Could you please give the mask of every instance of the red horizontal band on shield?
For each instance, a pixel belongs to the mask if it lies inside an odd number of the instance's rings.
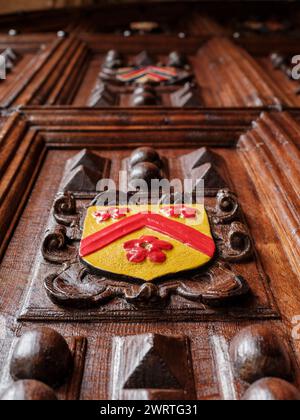
[[[114,242],[134,232],[146,227],[166,235],[185,244],[186,245],[212,258],[214,256],[216,248],[215,244],[212,238],[188,226],[166,218],[157,214],[147,214],[139,213],[117,222],[89,236],[81,241],[80,250],[80,256],[85,257],[94,253],[104,248]]]

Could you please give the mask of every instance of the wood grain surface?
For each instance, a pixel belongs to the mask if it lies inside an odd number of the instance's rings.
[[[146,399],[195,398],[201,400],[298,399],[300,387],[299,363],[300,359],[299,322],[300,191],[299,166],[300,129],[299,82],[288,78],[283,71],[272,66],[270,55],[275,52],[291,57],[299,52],[299,6],[291,3],[285,8],[275,4],[271,19],[270,9],[255,2],[246,5],[235,2],[215,8],[211,5],[179,3],[171,7],[167,4],[145,6],[143,13],[136,5],[66,11],[36,12],[24,16],[12,15],[0,17],[0,51],[11,48],[20,56],[7,78],[0,83],[0,394],[13,384],[11,391],[36,399],[40,396],[71,400],[102,400],[110,398]],[[205,146],[217,158],[212,167],[236,195],[241,208],[241,221],[247,228],[253,249],[252,259],[231,264],[246,280],[251,291],[250,301],[241,299],[222,308],[211,308],[202,302],[189,301],[173,295],[168,307],[134,307],[123,299],[115,299],[103,306],[91,309],[69,308],[50,299],[44,287],[45,276],[56,272],[61,266],[45,260],[42,251],[46,230],[57,228],[57,222],[53,217],[53,204],[63,183],[67,161],[85,148],[108,161],[102,173],[117,181],[119,171],[135,149],[142,146],[153,147],[164,160],[168,176],[182,179],[192,168],[182,167],[182,157]],[[155,86],[156,91],[164,100],[156,106],[133,107],[133,86],[124,86],[118,91],[121,99],[112,106],[91,108],[88,104],[109,50],[116,50],[130,63],[144,50],[155,57],[155,64],[166,61],[173,50],[185,54],[200,103],[192,108],[179,108],[169,98],[175,87]],[[74,367],[61,386],[53,391],[35,383],[14,384],[9,371],[19,336],[41,327],[52,328],[65,338],[72,354]],[[134,32],[129,24],[140,20],[158,21],[158,33]],[[169,346],[174,347],[186,370],[181,372],[175,365]],[[134,284],[119,282],[120,291],[135,292]],[[91,190],[85,199],[80,193],[76,201],[81,207],[94,195]],[[216,202],[216,195],[205,198],[207,206]],[[273,359],[274,352],[283,362],[280,367]],[[253,11],[260,11],[260,21]],[[38,362],[43,366],[43,353]]]

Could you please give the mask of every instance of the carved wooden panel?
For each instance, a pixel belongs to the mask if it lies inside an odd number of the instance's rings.
[[[162,400],[186,399],[213,400],[300,400],[299,341],[296,333],[300,299],[299,278],[299,168],[300,122],[298,82],[291,79],[290,58],[299,52],[299,8],[294,2],[281,6],[278,1],[272,7],[254,2],[214,3],[145,4],[142,10],[134,4],[90,9],[0,17],[0,52],[7,56],[7,79],[0,82],[0,326],[0,399],[87,400],[121,399]],[[112,179],[119,188],[119,170],[126,174],[126,196],[132,197],[136,180],[141,178],[148,187],[153,179],[191,179],[193,201],[176,215],[179,196],[163,194],[157,207],[150,205],[142,186],[140,196],[149,211],[146,216],[140,206],[134,207],[110,198],[102,207],[103,179]],[[186,226],[183,221],[198,214],[195,198],[196,186],[203,191],[206,234],[204,259],[191,267],[190,259],[172,259],[175,241],[192,256],[192,246],[199,246],[195,228]],[[101,246],[111,242],[108,232],[121,242],[117,253],[104,260]],[[88,235],[89,217],[97,223],[96,237]],[[140,236],[138,231],[153,228],[156,236]],[[100,254],[97,265],[89,259],[91,250]],[[141,267],[153,262],[150,275]],[[49,371],[45,355],[55,361]],[[135,236],[130,241],[125,238],[131,228]],[[168,240],[159,237],[167,233]]]
[[[194,37],[180,38],[168,35],[166,43],[153,43],[150,35],[142,40],[138,37],[128,38],[122,36],[81,34],[66,35],[55,42],[59,44],[46,60],[47,64],[46,69],[56,70],[49,76],[49,82],[45,87],[40,85],[40,93],[38,97],[33,93],[30,97],[21,96],[17,103],[30,104],[68,105],[86,107],[176,107],[180,108],[191,107],[266,107],[277,108],[298,106],[298,82],[289,79],[283,71],[273,67],[271,56],[274,51],[271,43],[267,44],[263,51],[254,49],[247,39],[232,39],[221,37]],[[280,54],[286,54],[289,58],[297,53],[297,45],[288,44],[286,48],[282,45]],[[146,56],[144,60],[138,58]],[[39,75],[43,74],[42,68]]]

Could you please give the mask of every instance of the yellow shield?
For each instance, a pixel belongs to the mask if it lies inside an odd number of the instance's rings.
[[[82,261],[95,272],[101,275],[111,275],[121,280],[125,278],[136,279],[144,281],[150,281],[179,273],[184,271],[197,269],[206,264],[213,258],[216,249],[212,236],[208,218],[205,208],[200,205],[178,206],[152,206],[134,206],[102,207],[96,206],[88,208],[83,230],[83,234],[80,246],[80,256]]]

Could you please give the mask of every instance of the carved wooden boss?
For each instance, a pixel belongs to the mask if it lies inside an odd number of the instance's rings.
[[[143,192],[139,191],[139,204],[128,204],[126,200],[132,193],[135,179],[143,179],[148,186],[151,180],[169,176],[172,162],[153,148],[143,147],[134,151],[123,160],[122,167],[127,173],[128,193],[118,195],[117,201],[112,191],[96,192],[99,182],[109,173],[112,162],[108,159],[84,149],[67,161],[41,248],[43,260],[38,259],[32,284],[44,283],[44,292],[59,310],[51,316],[83,321],[110,320],[117,322],[125,320],[156,321],[162,320],[181,321],[189,320],[192,312],[194,321],[219,317],[230,309],[232,316],[248,316],[258,310],[250,285],[255,277],[262,287],[266,282],[236,194],[232,191],[226,163],[219,155],[204,147],[181,156],[178,160],[183,178],[190,178],[194,189],[203,180],[205,203],[179,204],[177,195],[161,195],[154,205]],[[147,334],[129,337],[114,337],[112,345],[109,396],[113,399],[196,399],[195,381],[189,339],[183,336],[170,336],[155,334]],[[53,389],[67,381],[68,385],[64,385],[64,398],[72,399],[79,394],[86,344],[83,338],[77,337],[72,345],[72,353],[63,338],[52,330],[43,329],[26,333],[16,345],[10,364],[10,372],[16,382],[6,390],[3,399],[57,399]],[[288,350],[274,331],[262,326],[254,326],[241,331],[234,339],[228,352],[231,358],[231,369],[241,380],[253,385],[245,394],[244,399],[299,399],[299,392],[288,382],[293,380],[292,363]],[[22,313],[23,319],[35,318],[31,303],[27,303]],[[42,309],[33,296],[28,299]],[[248,311],[241,313],[241,303]],[[49,364],[50,354],[55,363]]]
[[[187,400],[191,399],[300,400],[297,340],[291,333],[291,325],[299,310],[299,224],[299,147],[300,141],[299,84],[292,79],[291,56],[299,53],[300,37],[296,13],[287,19],[267,17],[271,13],[244,13],[229,22],[211,6],[184,4],[145,6],[145,8],[145,21],[141,20],[135,6],[115,10],[87,11],[81,17],[56,13],[57,22],[42,14],[1,19],[0,26],[9,29],[9,36],[0,34],[0,48],[6,61],[7,79],[0,82],[0,102],[4,110],[0,118],[0,269],[0,312],[7,327],[0,358],[0,400],[55,400],[98,399]],[[152,180],[190,180],[190,200],[182,203],[188,192],[158,191],[155,200],[147,194]],[[43,34],[29,35],[32,20],[40,31],[43,23]],[[114,181],[118,189],[117,194],[106,180]],[[196,198],[199,191],[204,199],[200,203]],[[4,331],[0,317],[0,335]],[[114,18],[119,24],[113,29]]]

